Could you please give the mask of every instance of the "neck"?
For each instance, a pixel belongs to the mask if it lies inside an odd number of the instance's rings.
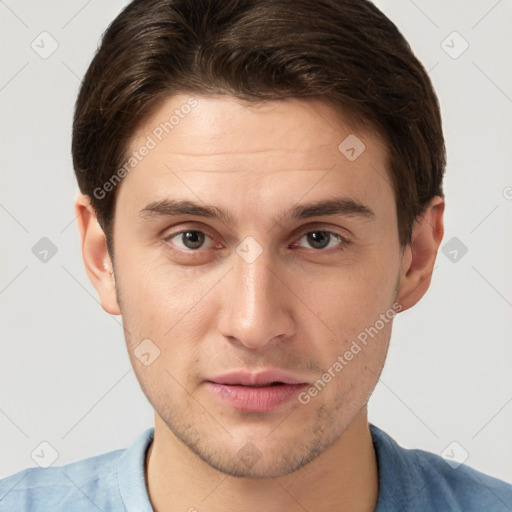
[[[265,510],[269,512],[314,510],[319,512],[336,510],[346,512],[374,512],[378,497],[378,476],[377,463],[367,419],[367,411],[364,407],[357,415],[338,440],[314,460],[291,474],[277,478],[242,478],[229,476],[209,466],[178,439],[155,412],[155,436],[146,456],[146,479],[149,497],[155,512],[201,511],[218,512],[229,512],[233,511],[258,512]]]

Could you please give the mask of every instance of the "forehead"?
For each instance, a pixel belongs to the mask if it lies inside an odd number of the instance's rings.
[[[280,149],[297,152],[298,157],[324,147],[337,149],[339,143],[348,135],[358,135],[362,138],[371,139],[372,146],[385,153],[387,148],[377,132],[359,122],[355,125],[351,119],[333,106],[316,98],[291,98],[255,103],[224,95],[203,96],[180,93],[162,100],[155,106],[134,135],[130,149],[134,150],[149,135],[159,144],[163,142],[178,156],[181,150],[188,155],[222,153],[258,153]]]
[[[336,109],[317,99],[291,99],[254,103],[243,102],[230,96],[203,96],[179,94],[162,100],[138,129],[127,152],[126,161],[133,161],[121,185],[133,200],[155,200],[168,197],[171,191],[189,196],[200,194],[199,200],[215,204],[215,199],[225,201],[228,190],[260,199],[260,205],[268,201],[284,200],[283,191],[294,201],[307,194],[312,201],[326,192],[344,192],[333,188],[345,189],[363,199],[369,195],[382,194],[394,196],[388,171],[388,151],[384,143],[376,132],[355,126]]]

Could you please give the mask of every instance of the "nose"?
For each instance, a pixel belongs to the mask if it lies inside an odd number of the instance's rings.
[[[286,278],[272,263],[268,251],[264,251],[255,261],[247,262],[237,254],[233,254],[233,269],[226,277],[228,281],[223,285],[223,305],[219,315],[218,326],[221,334],[231,340],[239,343],[250,349],[260,349],[274,339],[286,339],[294,333],[294,325],[292,312],[293,304],[293,294],[287,286]]]

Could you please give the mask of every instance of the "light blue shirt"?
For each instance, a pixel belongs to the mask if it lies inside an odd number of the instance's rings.
[[[138,437],[128,449],[114,451],[58,467],[40,468],[29,468],[0,480],[0,512],[153,512],[148,496],[144,474],[145,454],[153,438],[154,429],[150,428]],[[376,452],[379,470],[379,497],[376,512],[512,512],[512,485],[486,475],[464,465],[453,468],[442,457],[420,450],[407,450],[401,447],[390,437],[372,424],[370,428]],[[205,508],[195,504],[198,511]]]

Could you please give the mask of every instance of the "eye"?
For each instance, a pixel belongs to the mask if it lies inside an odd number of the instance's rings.
[[[185,230],[175,234],[167,238],[166,240],[181,249],[191,250],[195,250],[203,248],[205,241],[209,239],[209,240],[213,241],[208,235],[201,231],[189,229],[190,230]]]
[[[293,245],[301,245],[300,241],[305,240],[314,250],[330,249],[334,247],[340,248],[341,250],[350,243],[349,240],[336,233],[325,230],[314,230],[306,233],[301,236],[298,244]]]
[[[312,249],[316,251],[323,251],[327,252],[330,249],[335,249],[343,250],[350,244],[350,240],[340,234],[327,230],[323,230],[319,229],[315,230],[304,232],[300,237],[296,243],[292,244],[292,247],[301,247],[308,248],[306,244]],[[203,250],[222,247],[215,242],[213,238],[203,231],[194,229],[184,229],[165,238],[165,241],[179,251],[188,252],[199,252],[202,248]]]

